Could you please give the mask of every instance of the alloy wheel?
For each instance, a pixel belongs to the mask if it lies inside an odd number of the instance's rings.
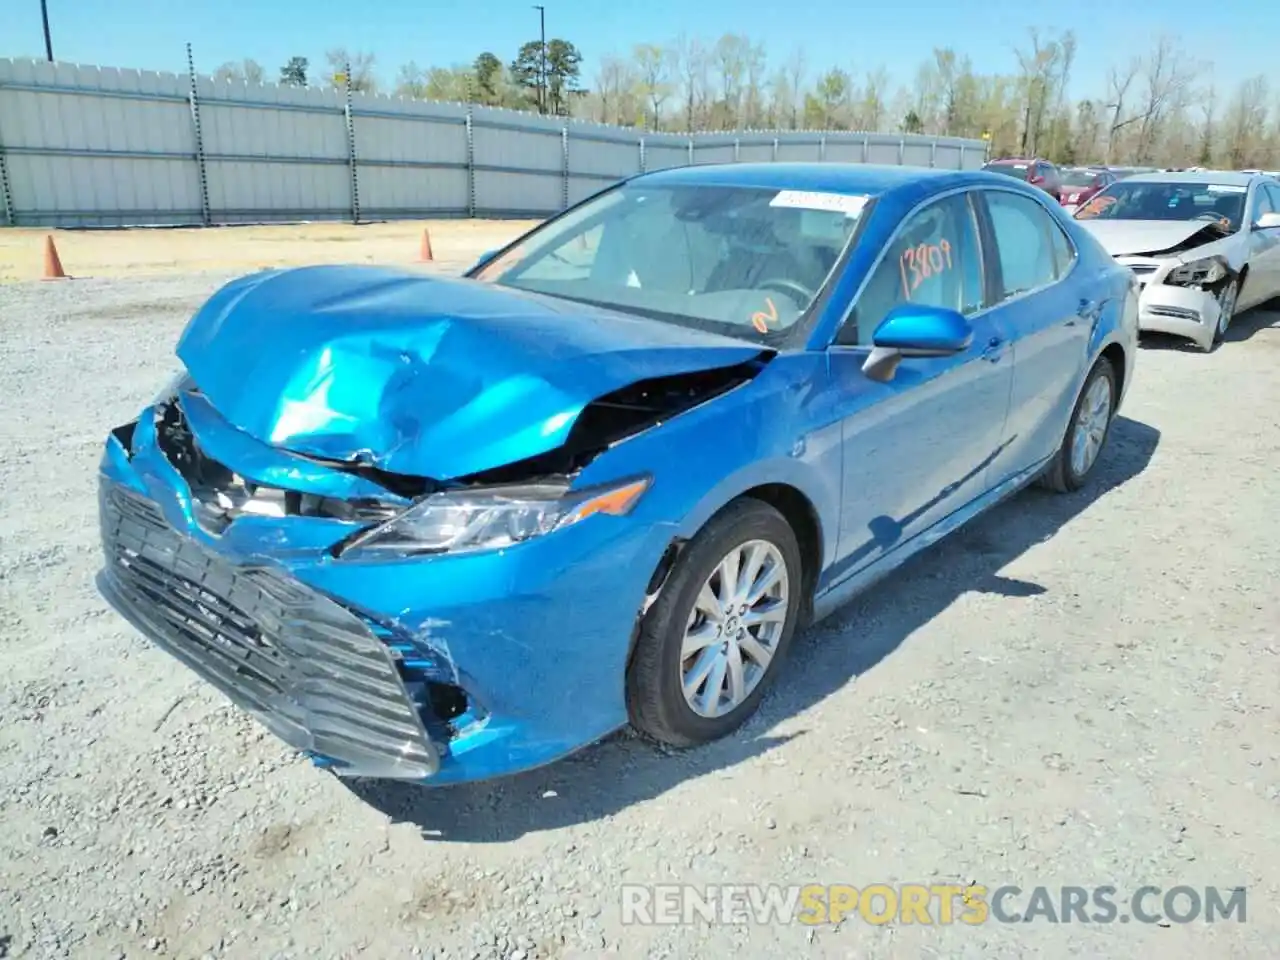
[[[769,670],[786,625],[790,584],[786,562],[781,551],[771,542],[756,539],[738,545],[725,556],[702,585],[689,616],[681,649],[681,683],[687,705],[698,715],[709,719],[723,716],[745,702]]]
[[[1113,400],[1111,379],[1105,376],[1098,376],[1091,384],[1080,407],[1073,430],[1071,453],[1071,468],[1077,477],[1082,477],[1091,469],[1102,447],[1110,421]]]
[[[1231,322],[1238,293],[1238,284],[1233,280],[1224,290],[1219,300],[1220,312],[1217,327],[1219,336],[1225,333]]]

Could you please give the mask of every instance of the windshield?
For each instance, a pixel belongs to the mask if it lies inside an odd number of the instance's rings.
[[[639,182],[620,186],[553,220],[473,275],[475,279],[750,339],[773,339],[794,325],[818,297],[856,226],[869,197],[843,194],[727,186],[652,186]]]
[[[1100,175],[1092,171],[1086,170],[1067,170],[1062,173],[1061,178],[1062,185],[1071,186],[1086,187],[1095,185]]]
[[[988,163],[983,169],[990,172],[1002,174],[1024,180],[1028,178],[1030,166],[1025,163],[1002,162]]]
[[[1228,184],[1148,181],[1138,182],[1126,180],[1111,185],[1093,197],[1075,216],[1079,219],[1190,221],[1194,220],[1217,221],[1232,234],[1240,229],[1244,212],[1247,186]]]

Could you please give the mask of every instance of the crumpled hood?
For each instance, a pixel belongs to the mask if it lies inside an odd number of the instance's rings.
[[[259,440],[281,448],[326,459],[363,462],[391,472],[448,480],[522,460],[560,447],[586,403],[641,380],[736,365],[757,356],[764,348],[744,341],[474,281],[439,278],[401,270],[359,266],[324,266],[260,273],[236,280],[216,292],[189,322],[176,351],[200,390],[229,423]]]
[[[1091,233],[1112,256],[1122,256],[1160,253],[1184,242],[1201,232],[1205,232],[1204,245],[1222,240],[1222,234],[1206,221],[1113,220],[1091,219],[1077,219],[1077,223]]]

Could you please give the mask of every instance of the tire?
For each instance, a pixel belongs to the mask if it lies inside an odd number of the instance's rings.
[[[1075,403],[1062,443],[1042,478],[1043,485],[1056,492],[1063,493],[1073,492],[1083,487],[1105,449],[1116,410],[1116,392],[1117,378],[1111,362],[1105,357],[1099,359],[1088,375]],[[1086,401],[1091,400],[1092,392],[1099,380],[1105,380],[1107,384],[1108,408],[1094,455],[1085,465],[1083,470],[1078,469],[1072,456],[1077,427],[1081,422],[1086,406]]]
[[[1219,319],[1214,331],[1211,343],[1205,352],[1211,352],[1213,348],[1222,342],[1233,319],[1239,290],[1239,283],[1238,279],[1233,278],[1224,289],[1218,303],[1225,308],[1221,310]]]
[[[626,696],[631,725],[641,733],[672,747],[688,747],[720,739],[742,725],[756,710],[783,663],[802,609],[803,574],[801,554],[794,530],[778,510],[756,499],[744,498],[730,504],[710,520],[682,551],[656,600],[644,616],[626,676]],[[779,630],[767,622],[747,627],[735,623],[742,607],[738,604],[718,621],[708,620],[697,606],[705,584],[714,596],[722,561],[753,544],[763,544],[762,553],[769,558],[761,573],[780,565],[785,573],[785,594],[763,597],[756,610],[784,611]],[[701,687],[704,695],[718,676],[739,681],[738,692],[750,689],[746,696],[717,715],[697,711],[684,694],[685,674],[694,665],[719,660],[721,651],[726,665],[724,674],[713,671]],[[717,638],[690,657],[681,656],[687,630],[707,630],[703,635]],[[763,670],[751,656],[751,651],[772,652]],[[748,634],[741,647],[726,638],[740,629]],[[728,670],[736,651],[742,671]],[[729,687],[716,684],[716,704]],[[780,589],[775,583],[766,594],[776,594]]]

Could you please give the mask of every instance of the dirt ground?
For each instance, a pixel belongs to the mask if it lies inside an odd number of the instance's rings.
[[[95,470],[107,430],[135,415],[174,369],[173,343],[190,315],[221,281],[212,263],[231,273],[292,258],[413,259],[418,224],[151,233],[64,233],[67,268],[100,277],[73,282],[0,285],[0,857],[0,957],[34,960],[370,958],[457,960],[658,960],[1142,958],[1193,960],[1276,957],[1280,936],[1280,373],[1280,312],[1243,315],[1212,355],[1157,341],[1140,351],[1129,396],[1090,486],[1067,497],[1029,490],[969,525],[803,636],[758,716],[737,734],[700,750],[670,754],[624,734],[547,768],[501,781],[440,790],[344,783],[302,761],[108,610],[92,586],[99,563]],[[1247,889],[1247,918],[1171,922],[1161,893],[1145,901],[1152,922],[1061,922],[1060,907],[1031,921],[876,925],[855,917],[816,927],[785,923],[624,925],[623,884],[695,884],[941,884],[1021,887],[1005,910],[1027,913],[1034,888],[1113,886],[1122,917],[1140,888]],[[469,259],[516,227],[454,223],[436,233],[437,255]],[[7,257],[31,252],[39,233],[6,234]],[[309,231],[342,239],[298,243]]]
[[[52,234],[65,272],[72,277],[138,277],[195,271],[251,271],[266,267],[294,266],[312,263],[361,263],[412,264],[419,260],[423,230],[428,231],[434,259],[443,268],[463,268],[487,251],[505,243],[535,225],[536,221],[449,220],[441,221],[408,221],[357,225],[338,223],[309,223],[285,225],[196,228],[105,230],[49,230],[30,228],[0,229],[0,283],[37,279],[42,276],[45,234]]]

